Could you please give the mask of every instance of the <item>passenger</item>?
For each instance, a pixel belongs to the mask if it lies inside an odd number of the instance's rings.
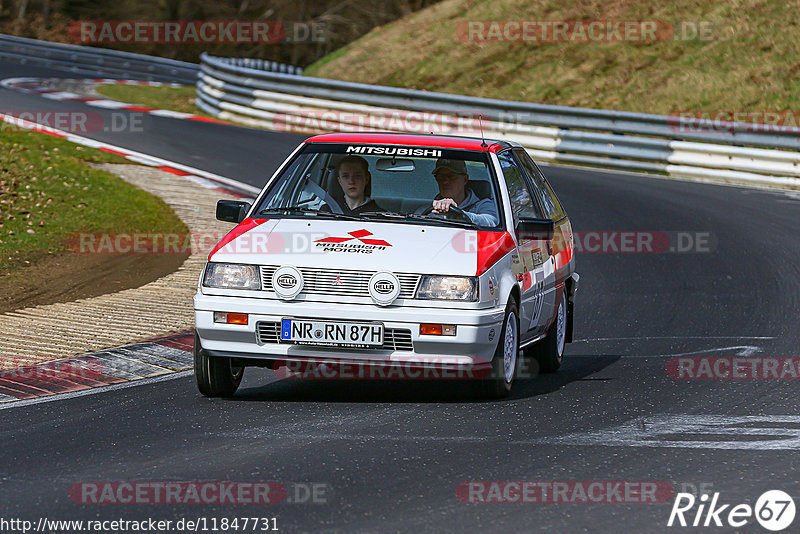
[[[363,212],[386,211],[370,198],[371,190],[371,176],[368,163],[364,158],[354,155],[347,155],[337,165],[338,182],[344,194],[344,202],[341,207],[344,214],[351,215],[356,215]],[[325,204],[319,210],[323,212],[331,212],[331,207]]]
[[[480,198],[471,190],[467,191],[465,187],[469,178],[465,161],[452,159],[440,158],[436,163],[433,173],[439,187],[439,195],[432,201],[433,214],[446,214],[451,206],[459,207],[463,210],[470,221],[477,225],[492,227],[497,226],[499,219],[494,201],[489,198]]]

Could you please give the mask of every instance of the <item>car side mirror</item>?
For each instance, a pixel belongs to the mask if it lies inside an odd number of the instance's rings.
[[[242,201],[226,200],[219,200],[216,207],[216,218],[221,221],[236,223],[242,222],[245,218],[247,213],[251,208],[251,204]]]
[[[517,224],[516,231],[518,236],[521,241],[536,240],[549,240],[553,238],[554,232],[554,221],[551,219],[545,219],[522,217]]]

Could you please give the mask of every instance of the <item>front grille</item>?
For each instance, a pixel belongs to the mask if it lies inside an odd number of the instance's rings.
[[[263,344],[278,343],[279,338],[280,326],[280,322],[261,322],[257,324],[256,334],[259,344]]]
[[[413,347],[411,335],[411,331],[407,329],[402,329],[384,328],[384,342],[379,350],[413,351]],[[256,335],[259,344],[274,344],[279,342],[280,322],[259,322],[256,326]]]
[[[310,268],[299,268],[304,280],[304,286],[301,293],[316,295],[331,295],[361,297],[369,297],[368,283],[375,271],[342,270]],[[401,289],[398,298],[414,298],[421,275],[417,274],[396,273]],[[262,288],[267,291],[273,291],[272,280],[273,273],[277,270],[278,266],[261,266]]]

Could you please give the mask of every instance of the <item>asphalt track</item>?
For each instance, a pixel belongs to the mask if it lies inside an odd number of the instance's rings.
[[[455,491],[465,481],[661,481],[679,491],[696,487],[719,493],[721,503],[753,503],[765,490],[778,489],[800,499],[798,389],[795,380],[675,380],[666,374],[667,361],[678,355],[765,357],[799,356],[800,276],[800,194],[702,184],[563,167],[549,167],[545,170],[578,231],[709,232],[714,244],[710,252],[645,254],[579,252],[576,265],[581,278],[573,343],[560,373],[519,381],[510,400],[473,401],[465,384],[358,381],[276,382],[268,370],[248,369],[241,389],[232,401],[201,398],[190,376],[0,411],[0,518],[99,519],[276,517],[281,532],[617,532],[665,532],[672,503],[463,503]],[[146,132],[121,134],[98,132],[93,137],[260,186],[301,137],[228,126],[153,117]],[[325,484],[325,503],[283,503],[266,506],[77,504],[68,497],[71,486],[84,481],[269,481]],[[0,109],[87,109],[83,104],[51,101],[2,89]],[[0,63],[2,76],[55,76],[54,71]],[[743,531],[764,532],[752,519]]]

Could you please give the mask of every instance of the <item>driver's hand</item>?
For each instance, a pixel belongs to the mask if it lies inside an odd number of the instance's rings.
[[[444,198],[444,199],[433,200],[433,213],[438,214],[443,214],[447,212],[451,206],[457,207],[457,203],[451,198]]]

